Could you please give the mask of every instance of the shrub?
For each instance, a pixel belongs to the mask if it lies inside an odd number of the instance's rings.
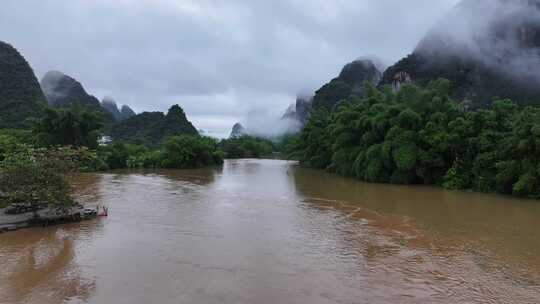
[[[41,149],[37,149],[27,146],[19,146],[17,150],[6,154],[0,164],[0,190],[3,194],[3,200],[6,205],[20,203],[30,204],[34,210],[41,208],[48,207],[59,213],[67,213],[74,204],[71,194],[70,186],[66,178],[66,174],[73,171],[77,166],[72,157],[63,150],[59,149],[53,149],[49,150]]]

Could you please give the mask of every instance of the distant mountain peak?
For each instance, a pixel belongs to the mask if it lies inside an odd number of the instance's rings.
[[[114,140],[118,140],[132,142],[143,143],[151,145],[159,145],[166,138],[172,136],[186,134],[195,136],[199,134],[197,130],[187,118],[182,108],[178,105],[173,105],[165,115],[163,112],[145,112],[135,115],[116,124],[112,130],[111,135]],[[127,107],[122,107],[122,111],[127,111],[132,110]]]
[[[125,105],[124,104],[121,108],[120,112],[122,116],[122,119],[126,119],[136,115],[136,114],[129,106]]]
[[[117,107],[117,104],[113,97],[109,96],[105,96],[105,98],[104,96],[101,103],[104,104],[108,104],[113,105]]]
[[[101,102],[101,106],[106,110],[112,114],[117,121],[122,120],[122,116],[115,101],[112,97],[107,96],[103,98]]]
[[[41,80],[41,87],[48,101],[49,105],[57,107],[66,107],[75,104],[79,104],[96,109],[100,107],[100,103],[97,98],[87,93],[81,83],[72,77],[59,71],[48,71]]]
[[[378,69],[376,64],[371,59],[359,59],[345,65],[338,76],[315,92],[315,95],[313,99],[313,108],[316,109],[326,108],[327,110],[331,110],[342,100],[347,98],[352,95],[359,96],[363,96],[364,92],[364,86],[366,82],[375,85],[379,83],[382,77],[382,72]]]
[[[281,119],[285,119],[297,121],[299,124],[303,125],[309,116],[309,112],[311,111],[312,105],[313,96],[303,95],[298,95],[295,103],[290,105]]]
[[[229,138],[237,138],[247,135],[247,131],[244,126],[240,123],[235,123],[232,128]]]
[[[352,87],[352,93],[356,95],[362,95],[363,93],[364,84],[366,81],[371,83],[377,85],[382,77],[382,72],[378,69],[376,64],[372,60],[368,59],[359,59],[345,65],[339,75],[337,79],[338,79],[348,84]]]
[[[64,77],[66,77],[66,75],[60,71],[52,70],[46,73],[42,79],[42,80],[46,80],[45,83],[49,85],[54,85]]]
[[[461,101],[471,101],[472,107],[481,107],[489,104],[494,96],[511,99],[522,104],[540,103],[540,28],[540,0],[464,0],[448,13],[419,43],[414,52],[386,70],[383,76],[382,84],[395,84],[396,79],[404,79],[422,86],[438,78],[450,79],[452,96]]]
[[[46,100],[38,81],[31,67],[24,57],[14,47],[7,43],[0,41],[0,128],[16,128],[28,126],[24,123],[27,118],[39,116],[44,105],[46,105]]]
[[[318,109],[325,108],[331,111],[342,100],[352,95],[359,96],[363,96],[364,92],[364,86],[366,82],[376,85],[379,83],[382,77],[382,73],[380,69],[384,64],[376,58],[361,57],[344,66],[337,77],[333,79],[328,83],[324,85],[311,96],[307,95],[298,95],[295,103],[289,106],[283,115],[281,120],[288,120],[296,123],[292,129],[294,130],[304,125],[312,109]]]
[[[134,111],[128,106],[124,105],[119,109],[117,104],[115,100],[111,97],[107,96],[102,99],[101,104],[102,107],[113,115],[116,120],[119,121],[127,119],[135,115]]]

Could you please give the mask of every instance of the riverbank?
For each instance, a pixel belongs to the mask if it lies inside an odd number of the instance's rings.
[[[95,206],[83,207],[73,208],[68,214],[62,215],[55,214],[49,209],[38,210],[36,214],[33,212],[27,212],[19,214],[6,214],[5,211],[9,208],[0,208],[0,233],[9,232],[25,228],[56,225],[82,221],[87,220],[94,219],[97,215]]]

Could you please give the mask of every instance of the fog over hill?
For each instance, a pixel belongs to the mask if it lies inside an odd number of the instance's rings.
[[[41,80],[41,86],[44,93],[47,98],[49,105],[56,107],[68,107],[74,104],[79,104],[93,108],[100,108],[100,102],[96,97],[88,93],[80,82],[70,76],[58,71],[48,71]]]
[[[540,2],[536,0],[464,0],[444,17],[420,42],[413,53],[388,69],[382,83],[393,83],[399,73],[407,73],[413,82],[424,83],[436,77],[444,77],[451,81],[455,97],[460,100],[471,100],[474,106],[481,106],[487,104],[493,96],[510,98],[519,103],[540,103]]]
[[[124,105],[119,109],[117,104],[115,100],[111,97],[110,96],[106,96],[102,99],[101,104],[101,106],[111,113],[117,121],[121,121],[129,118],[136,115],[134,111],[128,106]]]
[[[388,65],[411,52],[422,37],[446,12],[456,4],[457,0],[364,1],[350,0],[326,1],[321,0],[299,1],[278,0],[274,1],[233,0],[229,1],[190,0],[182,1],[169,0],[159,1],[134,0],[118,1],[59,1],[5,0],[0,13],[0,35],[3,40],[15,45],[31,64],[40,79],[48,70],[58,70],[73,76],[82,83],[87,91],[98,97],[113,96],[118,102],[127,103],[137,112],[148,111],[166,111],[171,104],[180,104],[196,127],[207,130],[208,134],[227,137],[234,123],[247,121],[249,113],[267,113],[279,118],[300,92],[312,93],[338,74],[344,64],[366,54],[375,54]]]

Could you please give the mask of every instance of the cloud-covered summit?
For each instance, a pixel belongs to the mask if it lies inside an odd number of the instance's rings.
[[[213,135],[227,136],[231,126],[238,121],[247,121],[249,112],[280,116],[300,92],[312,92],[336,74],[346,63],[366,54],[377,54],[387,65],[413,50],[417,42],[458,0],[414,0],[406,1],[384,0],[338,0],[334,1],[314,0],[278,0],[274,1],[242,0],[221,1],[199,0],[172,1],[124,0],[119,1],[7,0],[2,2],[0,14],[0,37],[16,46],[26,57],[39,76],[50,70],[59,70],[76,78],[92,93],[100,97],[110,95],[130,105],[138,112],[146,110],[165,110],[172,104],[180,103],[196,126],[207,130]]]

